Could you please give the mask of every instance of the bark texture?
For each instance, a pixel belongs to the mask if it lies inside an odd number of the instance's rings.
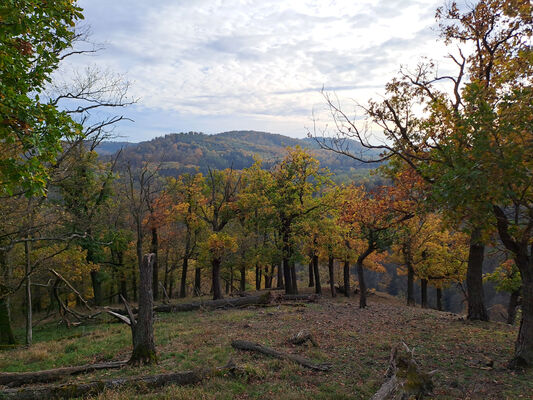
[[[91,372],[97,370],[121,368],[127,364],[127,361],[115,361],[113,362],[101,363],[78,366],[60,368],[33,372],[13,373],[9,372],[5,373],[0,373],[0,385],[11,387],[16,387],[28,384],[41,383],[47,383],[63,379],[67,376]]]
[[[407,264],[408,273],[407,288],[407,305],[410,306],[414,306],[417,304],[416,303],[414,295],[414,269],[411,263],[409,261]]]
[[[232,371],[235,367],[231,365],[229,366],[196,371],[188,371],[155,375],[141,376],[94,381],[87,383],[83,383],[30,387],[22,389],[9,389],[0,391],[0,398],[4,399],[23,400],[64,399],[93,396],[95,396],[107,390],[114,390],[126,387],[137,387],[142,390],[159,388],[168,385],[186,385],[198,383],[207,378],[228,371]]]
[[[140,271],[139,296],[139,308],[136,322],[131,312],[129,312],[130,316],[133,342],[133,351],[129,362],[136,365],[141,364],[150,364],[157,361],[157,357],[154,339],[153,328],[153,297],[152,290],[153,264],[155,257],[153,253],[151,254],[146,254],[143,258]]]
[[[470,238],[470,245],[467,270],[467,276],[466,280],[467,288],[468,312],[467,318],[470,320],[475,320],[488,321],[489,319],[484,300],[484,294],[482,276],[483,271],[482,270],[484,258],[484,245],[480,242],[481,238],[481,232],[478,230],[474,230]]]
[[[424,308],[428,308],[428,283],[427,279],[421,279],[420,283],[421,289],[421,307]]]
[[[346,297],[350,297],[350,289],[351,291],[350,284],[350,264],[348,260],[347,259],[344,263],[343,271],[344,283],[344,296]]]
[[[330,255],[328,258],[328,265],[329,277],[330,289],[332,297],[336,297],[335,281],[334,274],[334,260],[333,256]]]

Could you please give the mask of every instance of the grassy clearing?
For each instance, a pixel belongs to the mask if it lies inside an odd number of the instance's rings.
[[[167,387],[157,392],[124,390],[105,392],[98,399],[127,399],[136,398],[181,399],[368,399],[382,383],[391,347],[402,340],[415,348],[420,362],[425,370],[438,370],[435,379],[436,386],[434,399],[533,399],[533,372],[513,373],[504,367],[511,354],[517,329],[500,323],[472,323],[452,314],[406,307],[397,300],[384,295],[371,296],[369,309],[359,310],[356,299],[323,299],[320,303],[299,307],[280,306],[276,307],[157,315],[155,335],[160,361],[156,366],[96,372],[72,378],[72,382],[111,377],[158,373],[224,365],[231,358],[243,369],[235,376],[217,376],[197,385],[182,387]],[[37,329],[34,333],[36,344],[29,349],[19,348],[0,352],[0,371],[29,371],[108,360],[127,359],[130,350],[131,334],[128,326],[110,323],[69,329],[51,324]],[[233,350],[229,344],[234,339],[246,339],[305,356],[318,362],[331,362],[335,367],[328,373],[311,372],[291,363]],[[293,346],[286,343],[288,337],[301,329],[309,329],[321,344],[319,348]]]

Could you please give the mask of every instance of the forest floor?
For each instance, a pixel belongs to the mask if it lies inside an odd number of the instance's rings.
[[[369,298],[369,308],[358,309],[358,297],[323,298],[317,303],[211,311],[186,312],[156,315],[155,334],[159,363],[154,366],[94,372],[70,378],[68,382],[83,382],[105,378],[153,374],[225,365],[231,359],[241,368],[237,374],[212,377],[199,384],[181,387],[169,386],[155,392],[128,389],[104,392],[98,399],[130,399],[135,398],[180,399],[368,399],[382,384],[390,355],[391,347],[403,341],[413,348],[423,371],[439,370],[434,377],[434,399],[533,399],[533,371],[519,373],[508,370],[505,363],[511,358],[517,328],[500,323],[469,322],[454,314],[405,306],[400,300],[379,292]],[[33,347],[0,351],[0,371],[31,371],[104,361],[128,359],[131,348],[131,332],[127,325],[116,323],[105,323],[69,328],[52,323],[35,328]],[[284,351],[301,355],[318,362],[330,362],[333,366],[329,372],[312,372],[292,362],[273,359],[263,355],[234,350],[229,343],[236,339],[250,340]],[[287,338],[301,330],[309,330],[319,343],[319,347],[288,345]]]

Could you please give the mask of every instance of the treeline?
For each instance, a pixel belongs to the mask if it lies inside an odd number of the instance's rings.
[[[239,170],[251,167],[257,158],[261,159],[265,168],[270,168],[282,158],[285,148],[298,146],[310,150],[315,157],[319,160],[322,166],[330,169],[340,178],[349,179],[353,174],[368,173],[373,166],[351,160],[346,157],[321,149],[317,142],[312,138],[298,139],[272,133],[251,131],[233,131],[211,135],[195,132],[170,134],[140,143],[128,143],[122,150],[122,156],[130,162],[132,166],[139,167],[147,160],[160,164],[160,174],[164,176],[176,176],[181,174],[198,172],[207,173],[209,168],[216,169],[233,168]],[[112,142],[102,142],[96,150],[105,158],[109,159],[120,149]],[[359,151],[359,147],[355,141],[350,140],[349,144],[351,151]],[[368,156],[377,155],[376,151],[369,151]]]
[[[138,169],[117,159],[106,164],[82,141],[65,148],[61,166],[51,177],[48,197],[12,197],[2,204],[4,246],[0,249],[3,270],[7,271],[4,298],[4,332],[10,332],[7,298],[18,310],[23,304],[31,327],[31,311],[49,314],[58,312],[66,324],[81,322],[74,305],[83,306],[86,299],[96,306],[120,302],[120,297],[136,302],[139,269],[144,253],[154,253],[153,290],[155,299],[166,301],[171,298],[210,293],[214,299],[252,289],[283,288],[287,294],[297,294],[302,285],[312,287],[320,295],[325,288],[334,297],[339,292],[348,297],[358,290],[361,308],[366,306],[365,270],[385,272],[384,263],[396,263],[399,272],[407,281],[407,303],[414,305],[414,282],[418,279],[422,288],[422,306],[427,307],[427,286],[437,287],[437,303],[442,310],[441,289],[464,280],[468,253],[468,236],[454,229],[425,199],[424,182],[406,168],[389,166],[380,172],[392,184],[369,189],[363,186],[334,184],[331,173],[306,151],[300,148],[287,149],[284,159],[267,169],[258,161],[248,169],[210,169],[207,174],[186,174],[176,177],[160,177],[157,164],[146,163]],[[4,343],[13,342],[12,334],[6,334]],[[357,279],[350,272],[355,266]]]

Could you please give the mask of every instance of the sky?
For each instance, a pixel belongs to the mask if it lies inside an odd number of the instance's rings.
[[[351,110],[354,101],[364,103],[370,98],[379,99],[383,92],[384,84],[396,75],[401,65],[413,66],[423,57],[442,60],[446,52],[438,37],[434,15],[443,0],[317,0],[313,1],[295,0],[80,0],[79,5],[84,8],[84,25],[91,26],[91,40],[104,45],[105,49],[93,55],[73,57],[61,69],[65,75],[89,66],[120,75],[131,83],[129,95],[137,100],[136,104],[120,111],[135,122],[122,122],[116,131],[123,139],[136,142],[175,132],[197,131],[207,133],[215,133],[233,130],[258,130],[303,138],[313,126],[313,117],[321,124],[327,124],[326,108],[321,89],[338,96],[345,108]]]

